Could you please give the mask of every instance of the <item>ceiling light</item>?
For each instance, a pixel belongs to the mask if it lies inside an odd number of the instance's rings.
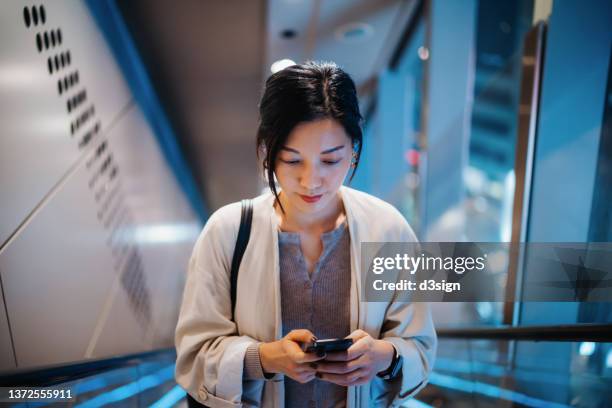
[[[295,30],[291,29],[284,29],[286,30],[282,30],[280,34],[282,38],[287,39],[291,39],[297,36],[297,32]]]
[[[366,39],[372,36],[374,30],[372,26],[368,24],[360,22],[353,22],[341,26],[335,30],[335,36],[339,41],[352,42],[361,41]]]
[[[272,64],[270,69],[272,73],[275,73],[284,69],[288,67],[296,64],[293,60],[289,59],[282,59],[277,61]]]

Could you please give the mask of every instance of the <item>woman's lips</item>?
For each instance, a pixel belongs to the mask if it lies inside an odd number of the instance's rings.
[[[303,195],[300,194],[300,196],[305,202],[310,203],[314,203],[318,201],[319,201],[322,196],[322,195],[311,196]]]

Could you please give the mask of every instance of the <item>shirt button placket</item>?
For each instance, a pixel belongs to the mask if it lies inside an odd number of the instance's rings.
[[[313,285],[311,281],[308,280],[304,282],[304,289],[306,293],[305,299],[304,310],[305,315],[312,329],[313,325],[313,306],[312,291]]]

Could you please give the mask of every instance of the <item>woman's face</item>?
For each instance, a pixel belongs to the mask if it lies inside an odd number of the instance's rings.
[[[276,162],[275,173],[286,202],[294,209],[306,213],[315,213],[324,209],[331,203],[337,204],[337,193],[347,174],[351,164],[352,144],[343,127],[336,121],[332,119],[322,119],[314,121],[300,123],[290,133],[286,143],[278,154]]]

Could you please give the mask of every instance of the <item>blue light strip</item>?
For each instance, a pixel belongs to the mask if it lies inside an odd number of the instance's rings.
[[[94,391],[102,388],[106,388],[115,384],[120,383],[123,379],[122,377],[117,375],[118,371],[129,369],[132,370],[136,367],[131,367],[129,368],[122,368],[118,370],[111,370],[105,373],[86,380],[78,380],[74,383],[68,383],[67,385],[71,386],[74,384],[74,390],[77,395]],[[151,371],[155,369],[161,369],[161,367],[167,368],[169,366],[164,366],[164,363],[144,363],[140,364],[139,372],[144,370]],[[145,368],[145,365],[150,366]]]
[[[179,386],[177,385],[160,399],[148,408],[168,408],[173,406],[186,396],[186,392]]]
[[[93,398],[76,406],[80,408],[91,408],[98,407],[126,399],[146,390],[160,385],[174,378],[174,364],[171,365],[160,370],[153,374],[145,376],[133,382],[107,392],[100,394]]]
[[[462,392],[479,394],[496,399],[502,399],[514,402],[536,408],[571,408],[567,405],[530,397],[524,394],[520,393],[477,381],[469,381],[450,376],[440,374],[433,372],[430,376],[429,383],[442,387],[457,390]]]
[[[86,381],[74,383],[75,382],[69,382],[61,385],[72,388],[76,396],[102,388],[105,388],[114,383],[110,382],[103,378],[105,375],[103,374],[92,379]],[[56,401],[51,401],[49,402],[32,403],[29,405],[26,403],[14,405],[13,408],[27,408],[30,406],[41,407],[49,405]],[[121,381],[118,378],[116,382]]]
[[[106,388],[122,381],[122,377],[116,375],[117,371],[116,370],[112,370],[104,374],[101,374],[86,380],[79,380],[62,384],[71,388],[76,396],[94,391],[102,388]],[[12,407],[16,408],[28,408],[29,406],[40,407],[46,406],[55,402],[53,400],[48,402],[30,403],[30,405],[27,403],[17,404]],[[165,374],[166,370],[171,368],[174,372],[174,363],[170,366],[164,366],[164,368],[158,370],[154,375],[159,375],[159,373]],[[162,364],[154,363],[153,366],[162,366]],[[163,384],[166,380],[162,380]]]
[[[436,371],[447,371],[453,373],[458,373],[470,375],[477,374],[482,374],[490,377],[497,378],[508,376],[528,382],[540,381],[542,377],[541,372],[531,372],[527,370],[516,368],[512,370],[507,370],[504,366],[490,363],[475,362],[437,357],[434,369]],[[567,386],[567,377],[560,373],[551,373],[547,372],[546,377],[546,382],[560,386]]]
[[[88,380],[84,382],[76,384],[75,387],[75,392],[78,394],[91,392],[101,388],[105,388],[112,384],[102,378],[93,378],[95,379]]]

